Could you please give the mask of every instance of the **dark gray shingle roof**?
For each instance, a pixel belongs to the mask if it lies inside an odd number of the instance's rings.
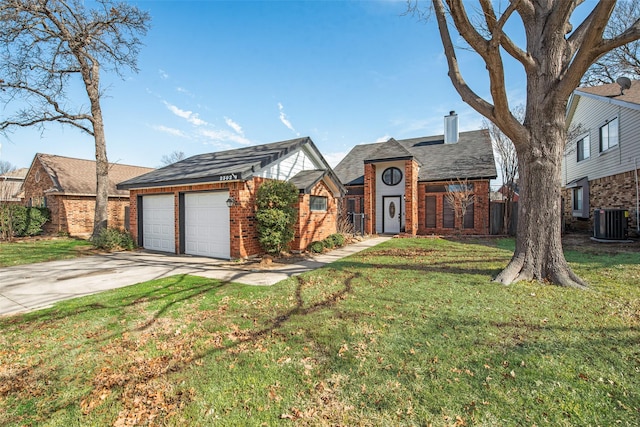
[[[310,138],[305,137],[296,139],[250,147],[197,155],[164,167],[147,174],[120,183],[117,188],[132,188],[165,186],[189,184],[216,181],[223,177],[234,180],[247,178],[255,171],[268,165],[305,144],[313,144]]]
[[[460,178],[484,178],[491,179],[497,176],[490,136],[488,130],[460,132],[458,142],[454,144],[445,144],[443,135],[400,140],[396,141],[392,139],[388,142],[358,145],[353,148],[334,170],[344,185],[359,185],[364,184],[364,164],[366,160],[392,160],[404,156],[393,149],[397,141],[421,165],[418,178],[419,181],[439,181]],[[381,158],[378,154],[383,152],[383,145],[390,143],[391,150],[387,150],[389,155]]]

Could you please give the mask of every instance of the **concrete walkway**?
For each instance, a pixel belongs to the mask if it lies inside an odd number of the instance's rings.
[[[374,237],[324,254],[320,254],[291,264],[274,264],[269,268],[259,268],[254,264],[246,264],[195,256],[178,256],[164,253],[140,252],[120,252],[42,263],[24,265],[0,269],[0,315],[4,315],[30,311],[51,306],[55,302],[179,274],[188,274],[226,281],[254,285],[271,285],[292,276],[315,269],[385,241],[390,237]]]

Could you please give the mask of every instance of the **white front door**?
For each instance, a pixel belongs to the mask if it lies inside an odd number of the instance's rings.
[[[401,196],[383,196],[383,233],[396,234],[400,232],[401,228]]]
[[[185,209],[185,254],[230,259],[230,214],[229,209],[225,203],[229,196],[229,191],[214,192],[188,193],[184,196]]]
[[[142,197],[142,227],[143,245],[144,249],[175,253],[175,235],[174,194],[166,195],[146,195]]]

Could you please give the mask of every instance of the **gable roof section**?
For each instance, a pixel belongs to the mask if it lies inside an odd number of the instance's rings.
[[[289,181],[299,189],[301,193],[308,194],[317,183],[323,180],[336,197],[340,197],[345,194],[346,191],[342,184],[335,174],[330,168],[326,170],[305,170],[301,171],[294,176]]]
[[[373,163],[381,161],[390,161],[414,159],[414,155],[411,153],[396,140],[394,138],[390,138],[387,142],[380,144],[367,159],[364,160],[365,163]]]
[[[96,162],[92,160],[79,159],[39,153],[35,157],[30,170],[36,161],[40,163],[51,179],[53,186],[48,192],[70,195],[96,196]],[[109,166],[109,183],[108,196],[123,196],[128,197],[128,191],[115,188],[118,182],[141,175],[153,170],[152,168],[117,164],[112,162]]]
[[[0,176],[0,201],[20,201],[19,193],[21,192],[22,186],[29,168],[21,168],[6,173],[6,174]]]
[[[640,110],[640,80],[631,80],[631,88],[622,91],[620,85],[613,83],[590,87],[579,87],[573,93],[569,101],[567,108],[567,125],[569,125],[576,110],[579,98],[583,96],[599,100],[605,103],[621,106],[636,110]]]
[[[307,144],[313,145],[310,138],[305,137],[296,139],[250,147],[196,155],[146,174],[120,183],[117,188],[125,189],[182,185],[199,183],[242,180],[247,178],[260,169],[276,161],[291,152]]]
[[[404,160],[403,154],[393,150],[397,143],[421,165],[417,181],[441,181],[459,178],[476,179],[494,179],[497,175],[491,142],[488,129],[474,131],[460,132],[458,143],[450,144],[444,144],[444,135],[398,140],[390,140],[386,142],[360,145],[354,147],[334,170],[344,185],[364,185],[364,164],[370,162],[374,157],[376,161]],[[387,158],[380,158],[379,153],[388,152]],[[382,147],[390,142],[389,151]]]

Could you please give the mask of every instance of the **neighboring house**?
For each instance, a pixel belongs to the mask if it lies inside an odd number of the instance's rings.
[[[510,185],[504,184],[497,190],[499,196],[495,198],[502,201],[510,198],[512,202],[519,202],[519,188],[517,182]]]
[[[22,199],[20,196],[22,185],[25,179],[28,169],[26,168],[23,168],[14,170],[3,175],[0,175],[0,203],[20,203]]]
[[[567,126],[570,137],[565,152],[562,171],[564,220],[567,227],[575,229],[593,229],[594,209],[627,209],[630,214],[630,224],[632,228],[637,228],[638,198],[638,170],[640,163],[640,81],[632,81],[629,88],[622,89],[621,85],[616,83],[575,89],[567,108]]]
[[[194,156],[121,183],[117,188],[130,190],[131,210],[131,230],[139,245],[147,249],[180,254],[200,255],[217,258],[232,259],[244,258],[262,253],[258,240],[255,206],[256,191],[263,181],[270,179],[290,181],[299,189],[298,216],[292,250],[303,250],[314,241],[323,239],[337,231],[338,200],[344,192],[344,188],[310,138],[306,137],[286,141]]]
[[[349,213],[364,214],[364,233],[376,233],[395,234],[403,232],[411,235],[444,234],[459,232],[466,234],[489,234],[489,181],[497,176],[489,130],[483,130],[458,133],[458,117],[452,112],[445,119],[445,135],[400,140],[390,139],[386,142],[360,145],[353,148],[334,170],[347,189],[344,209]],[[462,180],[474,191],[474,202],[468,208],[464,218],[457,218],[446,194],[459,188]]]
[[[34,158],[26,176],[23,186],[23,201],[27,206],[46,207],[51,211],[51,220],[44,225],[44,233],[61,233],[77,236],[86,237],[92,233],[94,224],[96,185],[96,161],[38,153]],[[115,183],[152,171],[152,168],[123,165],[112,162],[109,166],[108,214],[108,227],[127,228],[128,220],[129,194],[127,190],[116,189]]]

